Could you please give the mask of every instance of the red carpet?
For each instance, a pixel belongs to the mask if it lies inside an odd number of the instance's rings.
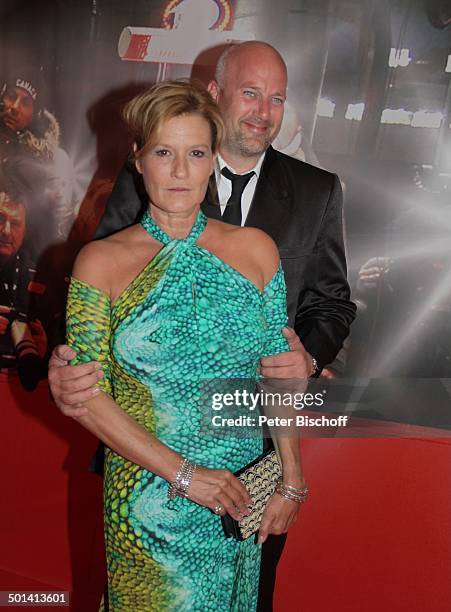
[[[289,535],[287,547],[279,568],[276,591],[277,611],[326,612],[379,612],[384,609],[393,612],[449,612],[451,599],[451,441],[378,439],[368,440],[343,439],[339,440],[305,440],[302,445],[305,470],[311,492],[308,502],[303,506],[301,517]]]
[[[16,589],[67,590],[73,591],[71,610],[86,612],[96,610],[99,599],[99,585],[103,584],[104,574],[101,511],[101,479],[86,470],[98,442],[73,420],[63,417],[50,401],[47,384],[43,382],[33,394],[22,391],[16,378],[0,375],[0,390],[3,430],[0,458],[2,487],[0,511],[0,590]]]
[[[449,612],[451,596],[451,441],[443,439],[307,439],[303,441],[303,461],[311,492],[309,500],[302,508],[300,519],[289,535],[288,544],[279,568],[275,599],[277,612],[381,612]],[[49,400],[47,385],[43,383],[35,393],[29,394],[20,389],[15,379],[0,378],[0,388],[3,431],[0,458],[2,469],[2,488],[0,514],[0,590],[72,590],[71,611],[94,612],[97,608],[104,580],[101,515],[101,483],[98,477],[85,471],[97,442],[72,420],[62,417]]]

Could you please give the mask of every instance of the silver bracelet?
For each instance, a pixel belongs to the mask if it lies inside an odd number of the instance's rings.
[[[275,491],[280,495],[285,498],[298,503],[304,503],[306,500],[309,492],[307,487],[299,488],[289,485],[284,485],[281,479],[279,479],[276,485]]]
[[[174,481],[170,484],[168,492],[168,498],[172,500],[178,496],[187,498],[187,492],[197,466],[186,458],[184,458],[177,473]]]

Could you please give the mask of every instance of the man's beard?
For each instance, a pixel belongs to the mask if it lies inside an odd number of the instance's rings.
[[[276,135],[268,133],[260,137],[256,136],[250,136],[245,134],[244,131],[239,128],[234,130],[231,137],[227,138],[227,144],[229,149],[234,151],[244,157],[253,157],[263,154],[268,148],[274,139]]]

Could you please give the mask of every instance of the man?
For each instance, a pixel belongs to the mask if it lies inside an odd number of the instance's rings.
[[[41,88],[27,71],[17,70],[14,76],[6,78],[0,86],[0,165],[8,174],[8,168],[14,168],[14,173],[20,182],[34,193],[30,206],[29,213],[36,217],[46,214],[51,221],[50,227],[35,237],[33,246],[37,257],[51,243],[65,240],[73,223],[76,200],[75,178],[72,164],[66,153],[59,146],[60,128],[55,116],[43,107]]]
[[[215,77],[208,89],[221,108],[226,128],[226,137],[221,149],[215,179],[211,184],[202,208],[209,217],[263,229],[275,240],[279,248],[287,284],[289,321],[296,331],[285,329],[284,333],[290,343],[291,351],[261,360],[261,371],[264,376],[278,378],[305,378],[317,374],[323,366],[331,362],[341,347],[355,313],[355,307],[349,300],[342,227],[342,195],[338,178],[327,172],[286,156],[272,149],[271,144],[280,130],[286,93],[287,73],[284,61],[274,48],[263,42],[249,42],[227,48],[219,60]],[[57,347],[50,364],[49,379],[56,402],[65,414],[78,417],[86,411],[83,407],[73,407],[89,399],[95,391],[90,388],[101,376],[93,363],[80,365],[75,368],[65,365],[75,354],[67,347]],[[122,172],[116,184],[96,236],[102,237],[135,222],[148,204],[142,185],[132,167],[128,166]],[[259,610],[271,610],[276,566],[286,538],[278,536],[268,538],[263,547]]]
[[[30,262],[23,245],[26,227],[26,211],[23,198],[9,186],[5,187],[5,181],[0,173],[0,369],[8,373],[10,368],[17,368],[20,379],[26,390],[33,390],[45,372],[43,359],[47,346],[47,337],[41,322],[36,316],[37,303],[45,289],[43,285],[34,281],[35,270]]]

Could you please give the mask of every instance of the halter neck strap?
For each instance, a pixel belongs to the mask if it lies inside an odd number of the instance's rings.
[[[183,242],[189,245],[191,245],[195,243],[205,228],[207,222],[207,218],[203,212],[200,210],[193,225],[188,235],[182,239],[174,239],[169,236],[158,226],[150,215],[148,210],[145,212],[140,222],[143,228],[153,237],[164,245],[166,245],[174,241]]]

